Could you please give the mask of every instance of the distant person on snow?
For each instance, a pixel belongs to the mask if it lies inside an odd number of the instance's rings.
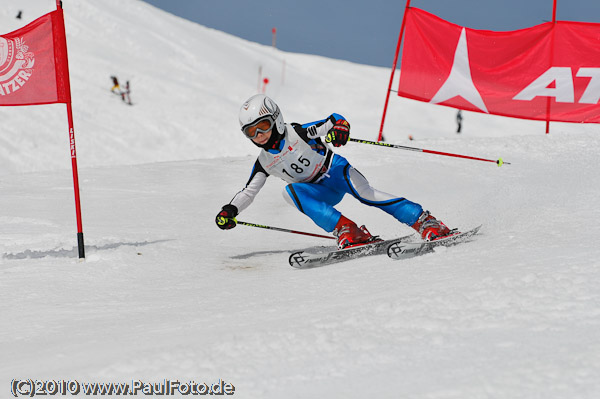
[[[112,82],[113,82],[113,86],[111,89],[112,92],[116,94],[121,94],[120,88],[118,80],[116,76],[111,76]]]
[[[457,126],[457,133],[460,133],[462,128],[462,119],[463,119],[462,115],[462,111],[460,110],[459,109],[456,116]]]
[[[126,81],[125,88],[125,90],[121,93],[122,99],[125,102],[129,105],[132,105],[130,98],[130,85],[129,81]]]
[[[421,205],[374,189],[363,175],[351,166],[345,158],[333,152],[321,139],[338,147],[346,144],[350,135],[350,124],[340,115],[335,113],[322,120],[301,125],[297,123],[285,124],[280,110],[276,103],[264,94],[258,94],[247,100],[240,109],[239,120],[243,134],[261,149],[245,188],[238,192],[228,204],[224,205],[216,217],[216,225],[223,230],[236,227],[235,217],[250,205],[265,183],[268,175],[274,175],[289,183],[285,188],[283,194],[287,202],[309,217],[319,226],[336,237],[339,249],[360,245],[378,240],[368,232],[365,226],[359,228],[356,223],[343,216],[334,206],[348,193],[364,204],[376,207],[416,230],[424,240],[433,240],[447,235],[451,232],[444,224],[422,209]]]
[[[22,12],[23,11],[19,10],[17,15],[16,18],[17,19],[22,19]]]

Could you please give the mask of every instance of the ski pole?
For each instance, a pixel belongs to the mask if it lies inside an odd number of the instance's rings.
[[[491,162],[495,163],[499,166],[502,166],[504,164],[510,164],[509,162],[505,162],[502,158],[495,160],[473,157],[469,156],[450,153],[441,152],[419,148],[398,145],[381,142],[376,142],[367,140],[351,138],[350,137],[349,141],[365,144],[375,145],[393,148],[414,151],[432,154],[447,156],[462,158],[481,161]]]
[[[237,224],[265,229],[296,234],[305,235],[314,237],[331,239],[335,239],[335,237],[316,234],[312,233],[304,232],[293,230],[258,224],[245,222],[234,219]]]

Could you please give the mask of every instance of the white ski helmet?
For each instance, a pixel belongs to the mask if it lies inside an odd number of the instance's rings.
[[[247,130],[248,128],[256,125],[264,120],[269,121],[271,126],[269,128],[274,125],[278,133],[280,134],[284,133],[285,129],[284,121],[279,107],[274,101],[264,94],[258,94],[249,98],[242,106],[239,113],[239,120],[242,132],[249,138],[256,137],[256,133],[253,135],[249,134]],[[269,129],[256,129],[260,132]]]

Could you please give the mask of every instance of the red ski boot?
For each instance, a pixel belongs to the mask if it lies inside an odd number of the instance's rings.
[[[371,235],[364,225],[359,228],[356,224],[343,216],[342,215],[333,233],[337,238],[338,249],[343,249],[366,244],[372,242],[377,241],[376,238]]]
[[[430,215],[429,211],[423,211],[423,212],[415,224],[414,223],[411,227],[421,234],[422,239],[428,241],[433,241],[447,236],[452,235],[453,232],[443,223],[431,215]]]

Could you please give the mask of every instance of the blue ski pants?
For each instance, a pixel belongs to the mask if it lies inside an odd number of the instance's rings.
[[[283,193],[285,199],[303,213],[309,217],[319,226],[328,232],[332,232],[340,218],[341,213],[333,207],[342,200],[347,192],[364,204],[378,208],[389,214],[401,222],[411,226],[417,221],[423,210],[421,206],[404,198],[391,195],[377,190],[372,187],[364,176],[351,166],[345,158],[335,153],[331,167],[321,180],[315,183],[293,183],[286,186]]]

